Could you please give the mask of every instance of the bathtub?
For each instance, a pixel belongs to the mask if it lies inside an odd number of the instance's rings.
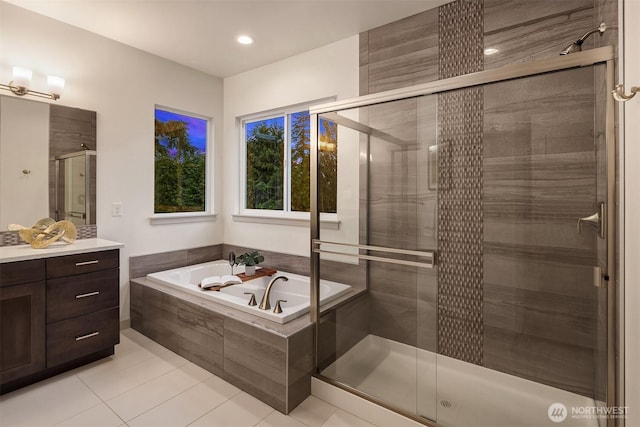
[[[283,324],[308,312],[310,308],[310,282],[308,277],[282,271],[278,271],[274,276],[257,278],[244,283],[226,287],[218,291],[204,291],[197,286],[204,278],[231,274],[231,268],[226,260],[219,260],[210,262],[148,274],[147,279],[160,284],[176,288],[242,311],[256,316]],[[345,284],[324,280],[320,280],[320,305],[325,304],[345,294],[350,291],[351,286]],[[277,275],[286,276],[289,280],[285,282],[281,280],[274,284],[270,294],[271,310],[261,310],[257,306],[248,306],[250,295],[245,295],[245,291],[255,294],[256,299],[259,304],[270,280]],[[277,300],[287,300],[281,303],[282,313],[277,314],[272,311]],[[234,274],[244,273],[244,266],[236,266],[232,269]]]

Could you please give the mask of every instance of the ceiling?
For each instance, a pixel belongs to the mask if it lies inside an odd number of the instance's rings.
[[[227,77],[355,35],[361,32],[443,4],[451,0],[6,0],[7,2],[50,17],[218,77]],[[247,46],[238,44],[234,39],[241,34],[247,34],[255,38],[255,43]]]

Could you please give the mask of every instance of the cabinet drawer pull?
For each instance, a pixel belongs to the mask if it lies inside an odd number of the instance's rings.
[[[93,261],[79,262],[74,265],[79,266],[83,266],[88,265],[95,264],[99,263],[99,260],[91,260]]]
[[[80,294],[75,296],[76,299],[79,299],[92,296],[99,295],[100,292],[99,291],[95,291],[93,292],[86,293],[84,294]]]
[[[96,332],[90,333],[86,335],[80,336],[75,338],[76,341],[80,341],[89,338],[99,335],[99,333],[97,330]]]

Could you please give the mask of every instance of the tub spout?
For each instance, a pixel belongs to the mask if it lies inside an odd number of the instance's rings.
[[[275,276],[269,283],[264,294],[260,304],[259,308],[263,310],[268,310],[271,308],[270,304],[269,297],[272,287],[275,283],[277,280],[281,279],[288,282],[288,278],[285,276]]]

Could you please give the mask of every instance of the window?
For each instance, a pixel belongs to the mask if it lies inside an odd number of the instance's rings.
[[[188,113],[179,112],[163,107],[155,107],[155,175],[154,198],[154,213],[158,214],[173,213],[203,213],[207,211],[207,154],[209,147],[209,119]]]
[[[295,109],[278,115],[265,116],[255,119],[247,119],[243,121],[243,135],[245,159],[245,168],[244,185],[245,191],[244,210],[271,210],[291,212],[310,212],[310,118],[308,110],[300,111]],[[337,126],[333,123],[322,119],[319,124],[320,145],[319,164],[319,188],[320,210],[325,213],[337,213],[336,197],[337,183]]]

